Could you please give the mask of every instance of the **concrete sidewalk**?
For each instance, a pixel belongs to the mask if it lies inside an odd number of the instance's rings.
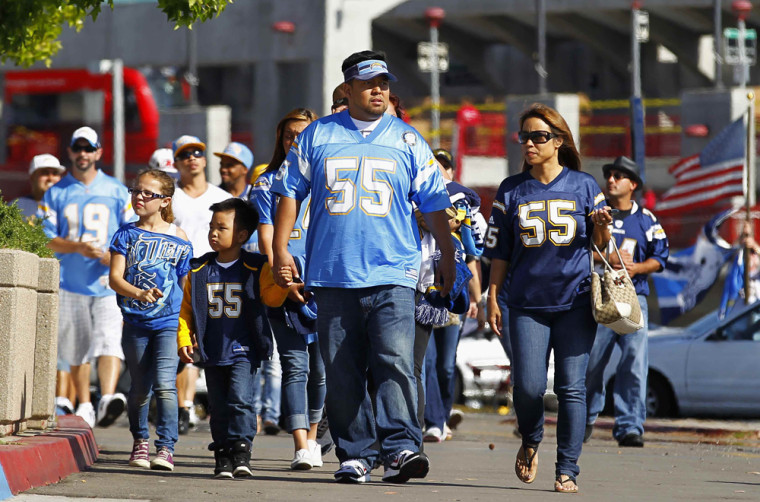
[[[37,434],[29,432],[0,438],[0,501],[23,491],[57,482],[76,472],[79,472],[92,465],[98,458],[98,450],[93,432],[82,418],[72,415],[58,417],[58,424],[55,429]]]
[[[98,447],[95,442],[96,437],[101,448],[107,448],[103,453],[106,471],[118,459],[127,455],[131,441],[125,417],[121,417],[114,426],[107,429],[96,428],[94,434],[80,418],[73,416],[61,416],[56,430],[38,436],[13,436],[0,440],[0,500],[30,489],[55,483],[74,473],[85,471],[90,465],[98,472]],[[647,421],[645,437],[648,443],[668,443],[741,445],[760,450],[760,420],[651,419]],[[482,441],[481,434],[491,437],[491,441],[509,440],[514,423],[514,416],[499,416],[495,414],[466,413],[464,430],[454,432],[456,438]],[[181,437],[177,458],[182,464],[189,445],[199,460],[209,456],[204,447],[210,439],[207,432],[208,424],[204,422],[200,430],[188,436]],[[256,448],[276,448],[277,456],[289,458],[291,441],[284,433],[277,437],[265,436],[256,437]],[[612,417],[599,417],[589,446],[607,448],[611,442]],[[549,439],[555,435],[556,414],[546,416],[546,434]],[[328,468],[325,477],[324,481],[330,481],[331,475]],[[433,444],[430,448],[439,448]]]

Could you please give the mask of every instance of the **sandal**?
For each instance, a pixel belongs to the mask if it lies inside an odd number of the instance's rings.
[[[538,445],[533,445],[523,444],[518,451],[515,464],[515,471],[518,478],[523,482],[528,484],[534,482],[536,478],[538,465],[537,454]],[[527,473],[523,474],[523,469],[527,469]],[[529,450],[533,450],[530,453]]]
[[[556,478],[554,488],[555,492],[562,493],[578,493],[578,486],[576,482],[576,478],[572,476],[565,474],[561,474]]]

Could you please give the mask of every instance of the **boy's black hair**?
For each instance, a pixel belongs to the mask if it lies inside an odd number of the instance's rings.
[[[354,53],[349,56],[343,61],[341,71],[344,72],[349,68],[361,62],[371,60],[379,60],[387,62],[385,53],[381,51],[378,52],[367,50],[363,51]]]
[[[221,202],[216,203],[210,206],[211,213],[221,212],[234,211],[234,231],[243,230],[247,232],[249,238],[256,229],[259,221],[259,217],[255,208],[240,198],[232,197]]]

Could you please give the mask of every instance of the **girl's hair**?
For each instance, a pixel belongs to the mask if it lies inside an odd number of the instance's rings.
[[[539,103],[534,103],[526,110],[521,114],[519,122],[521,131],[524,123],[527,119],[535,117],[545,122],[550,128],[550,132],[554,133],[563,140],[558,152],[558,158],[559,164],[573,170],[581,171],[581,162],[579,153],[575,145],[572,134],[565,120],[557,111],[550,107]],[[531,167],[524,159],[522,171],[525,171]]]
[[[408,114],[405,108],[401,102],[401,100],[399,96],[393,93],[389,93],[389,100],[394,106],[396,111],[396,115],[399,119],[406,120]]]
[[[279,122],[276,129],[276,139],[274,151],[272,158],[265,172],[277,171],[288,154],[283,148],[282,141],[285,127],[289,121],[303,121],[310,123],[317,119],[318,115],[313,111],[307,108],[296,108],[283,117]]]
[[[142,177],[148,175],[152,177],[159,182],[161,195],[173,197],[175,190],[175,184],[173,178],[163,171],[156,169],[147,169],[138,173],[136,180],[136,182]],[[169,204],[161,209],[160,212],[162,219],[168,223],[172,223],[175,220],[172,209],[172,201],[170,198]]]

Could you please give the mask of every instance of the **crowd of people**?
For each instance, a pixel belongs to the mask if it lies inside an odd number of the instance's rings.
[[[517,477],[526,484],[535,481],[544,422],[543,403],[550,351],[555,352],[555,390],[559,402],[555,491],[577,493],[580,452],[605,401],[602,373],[615,343],[623,349],[614,390],[616,423],[613,434],[622,446],[644,446],[647,328],[624,337],[596,324],[590,307],[589,268],[592,244],[605,250],[613,238],[623,253],[612,265],[629,271],[646,318],[647,275],[663,268],[668,256],[667,238],[655,217],[632,198],[641,185],[636,164],[623,156],[604,167],[607,198],[590,174],[584,173],[569,127],[557,110],[535,103],[521,115],[518,137],[525,158],[522,172],[501,182],[487,224],[480,212],[480,197],[454,180],[455,161],[447,150],[433,150],[407,121],[399,98],[389,92],[393,76],[382,53],[362,50],[343,60],[343,81],[334,91],[332,114],[321,118],[305,107],[288,112],[276,126],[273,159],[255,168],[252,150],[234,141],[220,153],[221,187],[206,179],[206,144],[196,136],[182,135],[167,148],[157,150],[129,189],[96,167],[103,151],[96,132],[88,126],[75,130],[68,148],[69,172],[53,155],[37,155],[30,164],[31,196],[18,201],[28,216],[39,215],[61,266],[57,407],[82,417],[91,427],[111,425],[126,408],[133,442],[130,466],[173,471],[175,443],[197,420],[193,398],[199,370],[205,372],[215,478],[251,477],[251,448],[257,432],[277,433],[282,426],[293,438],[292,470],[322,467],[325,450],[316,439],[326,421],[340,465],[333,475],[338,483],[366,483],[373,469],[383,466],[382,480],[396,484],[427,476],[431,465],[422,443],[448,440],[463,414],[453,409],[456,351],[465,316],[487,322],[500,337],[511,363],[517,434],[523,439],[514,464]],[[96,409],[90,391],[91,363],[96,361],[100,396]],[[131,378],[128,397],[116,390],[123,360]],[[150,459],[149,407],[155,397],[155,455]],[[491,273],[481,270],[481,254]]]

